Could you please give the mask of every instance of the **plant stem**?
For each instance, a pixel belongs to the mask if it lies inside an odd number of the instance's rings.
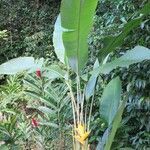
[[[78,121],[78,125],[80,121],[80,103],[79,105],[80,99],[80,81],[78,73],[77,75],[77,79],[76,77],[77,81],[77,105],[78,117],[77,115]]]
[[[66,81],[66,83],[69,89],[71,98],[72,106],[73,113],[74,123],[75,129],[76,127],[76,116],[75,109],[77,112],[77,108],[75,98],[71,87],[70,83]]]
[[[85,89],[85,87],[84,90],[82,97],[81,108],[81,114],[80,119],[81,117],[82,123],[83,121],[85,125],[87,123],[85,122],[84,121],[83,117],[84,117],[83,113],[85,112],[83,112],[84,106],[85,95],[84,97]]]

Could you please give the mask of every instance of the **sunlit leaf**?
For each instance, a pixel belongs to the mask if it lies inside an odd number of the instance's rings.
[[[61,61],[64,61],[64,47],[65,49],[65,53],[68,59],[69,63],[71,67],[74,71],[79,73],[84,66],[87,61],[88,51],[87,38],[90,31],[92,25],[92,21],[95,10],[98,0],[91,0],[93,1],[85,0],[84,1],[78,0],[62,0],[61,7],[61,14],[60,12],[61,19],[58,16],[58,18],[56,24],[56,26],[54,38],[55,40],[52,40],[55,42],[54,46],[56,46],[55,50],[58,49],[57,54],[57,55]],[[58,51],[62,51],[61,54],[63,55],[58,54]],[[57,38],[58,36],[58,41],[56,41],[56,36]],[[61,21],[61,23],[60,24],[60,19]],[[59,26],[61,25],[62,27]],[[64,31],[59,31],[62,30]],[[61,39],[62,36],[62,41]]]
[[[53,41],[54,49],[58,59],[63,63],[65,63],[65,50],[62,39],[63,30],[61,26],[61,19],[60,14],[57,18],[56,22],[55,23],[53,37]]]
[[[14,74],[30,69],[33,67],[35,67],[35,61],[33,57],[21,57],[17,58],[10,60],[7,62],[0,65],[0,74]]]
[[[150,60],[150,51],[149,49],[142,46],[136,46],[134,49],[127,51],[124,55],[119,58],[117,58],[109,63],[103,64],[105,65],[100,66],[99,71],[100,73],[105,74],[109,74],[112,70],[117,68],[118,67],[127,67],[132,64],[144,61],[145,60]]]

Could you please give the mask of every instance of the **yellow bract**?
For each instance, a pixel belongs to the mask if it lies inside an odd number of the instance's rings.
[[[75,137],[76,140],[80,142],[80,143],[84,145],[85,141],[88,137],[90,133],[90,131],[88,131],[86,132],[84,125],[79,124],[77,128],[75,129],[76,133],[74,137]]]

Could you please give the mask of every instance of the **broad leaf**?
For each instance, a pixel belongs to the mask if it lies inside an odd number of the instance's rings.
[[[87,84],[85,94],[87,100],[93,95],[96,83],[98,75],[100,74],[98,73],[93,73],[90,78]],[[97,59],[94,65],[93,69],[95,69],[99,67],[99,63]]]
[[[57,18],[56,22],[55,23],[53,37],[53,41],[54,49],[58,59],[63,63],[65,63],[65,50],[62,39],[63,29],[61,26],[61,21],[60,14]]]
[[[112,122],[118,110],[119,105],[121,98],[121,82],[119,78],[119,77],[116,78],[110,81],[106,87],[105,88],[101,98],[100,105],[100,113],[101,117],[105,119],[105,122],[106,120],[109,126]]]
[[[97,5],[98,0],[62,0],[61,7],[61,24],[63,31],[63,44],[65,48],[65,52],[68,59],[70,65],[75,72],[80,72],[83,67],[84,67],[87,60],[88,52],[87,38],[91,28],[92,24],[92,20],[94,15],[95,9]],[[57,32],[57,37],[61,37],[62,32],[58,32],[61,34],[59,36]],[[61,48],[63,47],[61,42]]]
[[[116,69],[118,67],[127,67],[132,64],[144,61],[145,60],[150,60],[150,51],[149,49],[142,46],[136,46],[135,48],[131,50],[126,52],[124,55],[119,58],[117,58],[109,63],[103,64],[105,65],[100,66],[100,70],[99,68],[100,73],[107,74],[114,69]]]
[[[33,57],[18,57],[20,58],[16,58],[9,61],[0,65],[0,74],[14,74],[30,69],[33,67],[35,67],[35,62]]]
[[[143,14],[139,16],[141,17],[139,17],[134,19],[125,24],[125,25],[122,31],[119,35],[114,37],[115,36],[109,36],[104,39],[104,44],[107,46],[104,46],[104,48],[100,50],[99,55],[100,60],[104,59],[108,54],[109,53],[115,50],[115,49],[123,44],[124,40],[126,37],[130,32],[131,31],[139,26],[140,26],[141,22],[142,22],[143,18],[149,14],[150,7],[150,3],[148,3],[137,13],[139,14]]]
[[[105,145],[104,150],[110,150],[111,148],[111,146],[113,142],[116,132],[119,126],[122,119],[122,115],[125,107],[126,101],[127,100],[124,100],[119,108],[119,109],[113,121],[112,128],[110,131],[110,133],[107,139],[106,138],[106,142]]]

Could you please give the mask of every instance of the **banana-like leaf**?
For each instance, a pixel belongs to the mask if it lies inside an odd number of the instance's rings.
[[[58,41],[54,40],[53,41],[55,42],[54,47],[55,45],[55,50],[57,49],[62,50],[62,58],[59,53],[59,57],[58,55],[58,51],[56,52],[58,57],[61,61],[64,61],[64,53],[65,53],[67,57],[69,63],[71,67],[74,71],[79,73],[83,67],[84,67],[87,60],[88,54],[88,49],[87,38],[91,28],[92,24],[92,20],[94,15],[98,0],[62,0],[61,7],[61,12],[60,14],[61,18],[58,18],[56,24],[57,29],[54,30],[60,32],[58,33],[55,32],[55,37],[58,37]],[[59,38],[62,37],[62,40]],[[63,44],[61,43],[63,40]],[[65,48],[65,52],[64,52],[64,48]],[[62,29],[62,31],[59,30]],[[59,26],[61,25],[62,27]],[[59,45],[56,44],[58,43]]]
[[[0,65],[0,74],[12,74],[12,75],[17,73],[33,68],[31,67],[35,67],[35,61],[33,57],[21,57],[17,58],[10,60],[7,62]]]
[[[122,100],[120,107],[119,107],[115,117],[114,118],[113,122],[112,123],[106,130],[103,135],[102,139],[100,139],[98,144],[96,150],[110,150],[111,146],[115,136],[117,130],[120,124],[122,117],[122,116],[125,106],[127,99],[123,101]]]
[[[148,15],[149,13],[150,7],[150,3],[148,2],[138,13],[138,14],[142,14],[141,16],[137,18],[130,21],[126,24],[125,25],[122,32],[117,36],[116,37],[112,36],[109,36],[104,39],[104,42],[106,46],[104,46],[104,48],[100,50],[99,55],[99,57],[100,61],[104,59],[109,53],[113,51],[118,47],[122,45],[126,36],[130,33],[130,31],[138,27],[141,23],[144,17]]]
[[[124,55],[119,58],[117,58],[109,63],[107,63],[105,64],[100,66],[99,71],[100,73],[105,74],[109,74],[112,70],[117,68],[118,67],[127,67],[132,64],[144,61],[145,60],[150,60],[150,51],[149,49],[142,46],[136,46],[134,49],[127,51]],[[96,71],[97,73],[97,70]]]
[[[112,144],[116,133],[122,119],[122,115],[125,107],[126,101],[127,100],[124,100],[119,108],[119,109],[113,121],[112,125],[112,129],[111,129],[107,139],[106,138],[106,142],[105,145],[104,150],[110,150],[111,148],[111,146]]]
[[[96,83],[99,73],[94,73],[96,74],[92,74],[87,84],[85,94],[87,100],[93,95]],[[93,69],[95,69],[99,67],[99,63],[98,59],[97,59],[94,65]]]
[[[62,36],[63,32],[63,28],[61,26],[61,19],[60,14],[57,18],[56,22],[55,23],[53,37],[53,41],[54,49],[58,59],[63,63],[65,63],[65,49],[63,43]]]
[[[106,87],[105,88],[101,98],[100,105],[100,113],[101,117],[105,119],[106,122],[107,120],[108,125],[111,125],[112,121],[113,121],[116,114],[117,113],[121,98],[121,82],[119,78],[119,77],[116,78],[110,81]]]

